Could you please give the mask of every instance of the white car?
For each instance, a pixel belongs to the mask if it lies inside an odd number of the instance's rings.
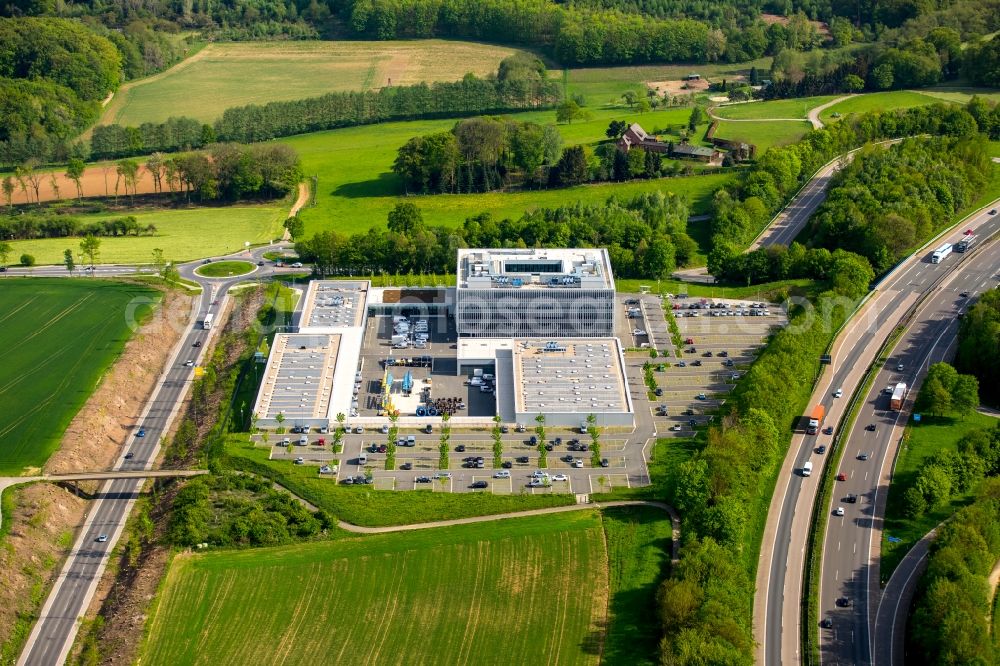
[[[679,424],[674,424],[676,425],[671,426],[670,430],[676,432],[681,431],[683,427]]]
[[[304,458],[300,457],[298,457],[294,460],[294,464],[299,465],[305,464],[304,463]]]
[[[546,478],[549,476],[548,473],[540,470],[535,470],[537,471],[532,472],[530,476],[534,478]]]
[[[572,466],[575,468],[582,468],[584,467],[584,463],[582,459],[577,459],[573,462]]]
[[[510,472],[506,470],[502,470],[494,473],[492,478],[499,479],[509,479],[511,476]]]
[[[451,479],[453,475],[449,472],[440,472],[435,474],[433,478],[438,479]]]
[[[388,424],[384,424],[381,429],[382,434],[388,434],[390,429],[390,428]]]
[[[845,515],[845,511],[843,507],[837,507],[833,513],[837,516],[841,516],[841,517]]]
[[[903,372],[904,370],[904,364],[900,363],[896,366],[896,370],[899,372]]]
[[[564,474],[556,474],[551,477],[551,481],[555,482],[568,481],[568,476]]]
[[[194,365],[194,361],[192,360],[187,360],[184,365],[187,367],[193,367]]]
[[[843,390],[842,388],[838,388],[834,393],[834,397],[837,398],[841,398],[843,394]]]
[[[632,333],[636,336],[642,336],[647,335],[645,331],[641,329],[635,329]]]
[[[364,432],[364,427],[360,425],[355,428],[356,435],[357,434],[363,434]]]
[[[291,264],[292,269],[293,268],[302,268],[303,266],[304,265],[300,262],[295,262]]]

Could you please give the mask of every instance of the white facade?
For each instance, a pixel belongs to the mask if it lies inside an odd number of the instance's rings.
[[[459,337],[609,337],[614,335],[615,315],[614,299],[615,289],[609,258],[605,249],[459,249],[458,254],[458,283],[455,302],[456,325]]]

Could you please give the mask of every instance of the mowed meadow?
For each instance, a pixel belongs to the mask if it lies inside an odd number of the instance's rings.
[[[151,224],[156,228],[155,233],[137,236],[102,237],[97,263],[122,264],[147,264],[153,262],[153,249],[162,249],[165,260],[179,262],[231,253],[243,249],[245,243],[262,244],[281,237],[283,232],[282,224],[288,211],[281,202],[275,204],[142,210],[79,216],[85,222],[118,218],[132,214],[142,228]],[[61,264],[64,260],[64,250],[71,249],[78,264],[84,264],[87,258],[80,256],[80,238],[50,238],[16,241],[10,241],[14,260],[26,253],[34,257],[37,264]]]
[[[248,551],[175,556],[148,624],[142,659],[143,664],[377,663],[382,664],[596,664],[600,661],[608,609],[608,553],[598,511],[577,512]]]
[[[138,125],[144,122],[161,122],[172,116],[187,116],[210,124],[227,108],[248,104],[301,99],[339,91],[360,91],[392,85],[408,85],[423,82],[459,80],[468,72],[481,76],[495,72],[500,61],[516,49],[478,43],[440,40],[374,42],[352,41],[295,41],[212,43],[167,71],[124,85],[108,105],[100,122]]]
[[[65,429],[124,346],[131,334],[129,322],[148,315],[160,292],[139,286],[93,279],[68,280],[57,278],[24,279],[0,277],[0,347],[4,352],[0,377],[0,475],[15,475],[41,467],[58,445]]]

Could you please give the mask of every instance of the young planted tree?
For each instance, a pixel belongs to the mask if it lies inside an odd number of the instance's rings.
[[[491,432],[493,440],[493,466],[496,470],[502,466],[503,444],[501,427],[502,417],[498,414],[493,416],[494,425]]]
[[[6,265],[10,256],[13,251],[13,248],[9,242],[4,241],[0,241],[0,265]]]
[[[57,178],[55,172],[49,174],[50,183],[55,199],[60,199],[60,191]]]
[[[547,467],[547,450],[545,447],[546,442],[545,415],[540,413],[534,418],[537,424],[535,431],[538,439],[537,448],[539,455],[539,468],[543,468]]]
[[[593,467],[599,467],[601,460],[601,451],[599,439],[601,434],[597,424],[597,420],[595,414],[589,414],[586,419],[588,426],[587,431],[591,439],[591,463]]]
[[[385,466],[386,470],[395,470],[396,443],[398,434],[398,412],[393,411],[388,415],[391,425],[387,437],[387,452]]]
[[[442,415],[442,420],[439,450],[439,468],[443,470],[448,469],[449,465],[450,432],[451,430],[449,423],[450,419],[450,415],[446,413]]]
[[[72,249],[66,249],[64,252],[64,264],[71,276],[75,268],[75,263]]]
[[[22,168],[23,177],[30,185],[34,192],[36,204],[40,204],[40,188],[44,174],[35,170],[38,165],[37,160],[33,158],[26,161]]]
[[[274,417],[278,424],[276,431],[279,434],[284,434],[284,429],[283,424],[285,420],[285,417],[283,413],[284,412],[280,412]]]
[[[88,257],[91,268],[95,266],[99,252],[101,241],[93,235],[89,235],[80,241],[80,250]]]
[[[341,445],[344,433],[343,425],[347,417],[341,412],[336,415],[336,419],[338,426],[334,428],[333,439],[334,453],[340,453],[341,449]]]

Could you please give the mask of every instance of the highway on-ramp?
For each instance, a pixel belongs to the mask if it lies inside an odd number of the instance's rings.
[[[826,457],[812,452],[818,444],[829,444],[831,437],[796,434],[793,438],[771,501],[758,568],[754,615],[755,637],[758,643],[757,661],[766,665],[789,664],[801,661],[801,609],[806,548],[818,483]],[[940,264],[931,264],[928,251],[917,254],[903,262],[880,283],[874,293],[838,335],[832,349],[832,365],[817,381],[810,404],[824,404],[827,414],[824,424],[836,424],[847,409],[848,397],[853,394],[873,360],[881,344],[926,291],[933,288],[937,280],[959,265],[962,255],[953,255]],[[975,229],[982,238],[1000,229],[1000,218],[983,210],[968,219],[960,230],[944,235],[945,239],[957,240],[965,228]],[[868,638],[866,627],[863,636],[854,637],[864,659],[852,663],[866,663]],[[804,477],[800,471],[807,460],[813,461],[814,469],[812,476]],[[845,398],[835,398],[833,393],[842,387]]]
[[[916,581],[910,575],[920,558],[907,561],[901,576],[912,584],[894,586],[884,598],[880,590],[880,548],[885,509],[895,456],[916,393],[912,389],[902,411],[891,410],[886,387],[901,382],[915,388],[930,364],[944,360],[956,338],[960,312],[965,311],[976,296],[996,285],[995,277],[1000,269],[1000,242],[981,247],[973,256],[951,255],[942,266],[959,265],[924,301],[864,398],[859,415],[850,432],[840,435],[845,449],[839,472],[844,474],[846,480],[837,482],[829,513],[841,506],[845,515],[830,517],[825,540],[819,605],[822,619],[832,620],[832,627],[822,630],[821,647],[824,664],[901,663],[902,651],[890,640],[894,634],[900,639],[909,603],[896,603]],[[884,609],[878,629],[874,625],[881,605]],[[837,599],[846,600],[851,605],[837,606]],[[843,501],[849,496],[857,497],[857,503]]]
[[[113,549],[144,481],[132,479],[109,480],[102,486],[90,508],[69,555],[48,596],[17,663],[26,666],[51,666],[64,663],[78,628],[78,619],[85,613]],[[182,276],[202,282],[203,290],[195,305],[191,319],[171,355],[136,426],[114,468],[118,470],[147,470],[156,461],[163,438],[181,405],[193,377],[194,368],[186,365],[187,360],[197,361],[207,346],[208,338],[216,329],[205,330],[200,325],[207,313],[220,311],[229,288],[244,280],[259,278],[282,273],[267,264],[251,275],[224,279],[199,278],[193,271],[201,262],[178,266]],[[276,248],[268,247],[230,257],[258,260],[264,252]],[[64,276],[69,273],[64,268],[51,274]],[[107,541],[96,541],[100,535],[107,535]],[[141,427],[145,436],[136,437]],[[123,457],[131,452],[132,458]]]

